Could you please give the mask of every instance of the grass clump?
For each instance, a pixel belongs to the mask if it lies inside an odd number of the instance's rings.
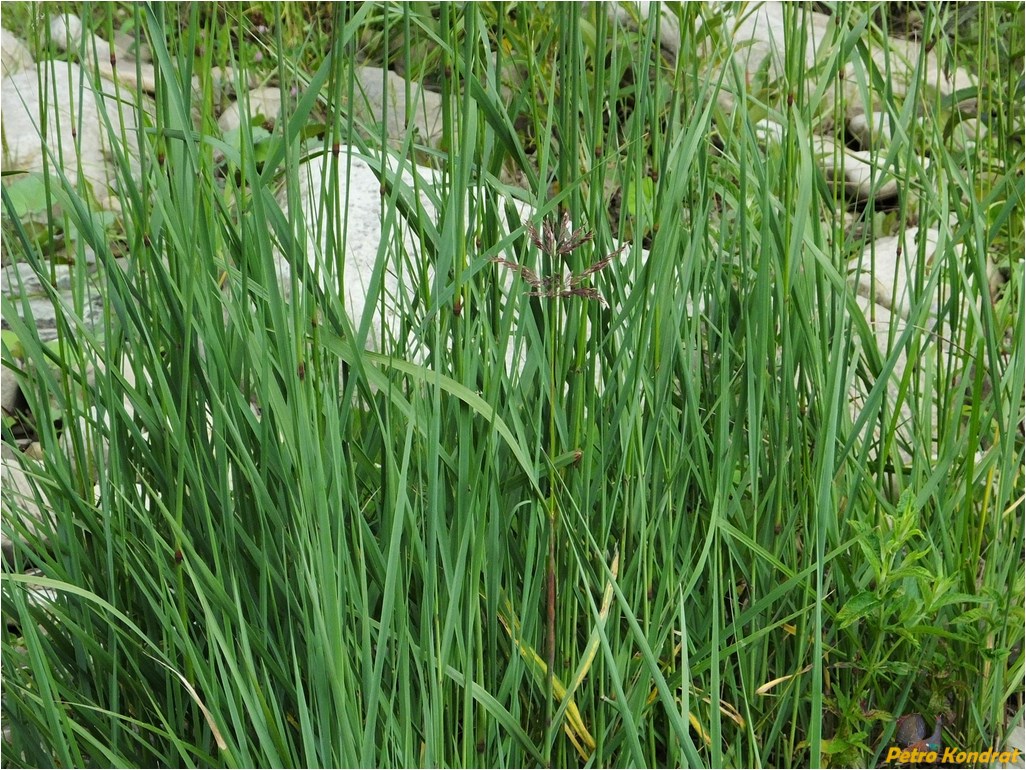
[[[228,6],[131,7],[132,27],[150,43],[157,73],[153,116],[142,120],[138,182],[125,169],[117,228],[97,226],[88,199],[60,178],[61,212],[100,266],[79,288],[104,294],[103,324],[91,327],[58,298],[57,342],[44,344],[25,309],[5,300],[5,365],[19,373],[40,457],[18,456],[50,517],[32,529],[22,524],[31,499],[4,495],[4,529],[15,538],[14,568],[3,574],[6,765],[352,766],[477,765],[840,766],[881,762],[901,714],[943,715],[945,746],[999,746],[1009,718],[1021,719],[1023,611],[1023,370],[1021,110],[1000,108],[974,154],[952,147],[943,122],[920,121],[893,93],[878,94],[909,137],[900,150],[904,182],[892,209],[849,222],[843,190],[818,172],[811,130],[827,117],[801,60],[727,114],[716,103],[721,72],[698,64],[729,59],[725,19],[703,6],[674,8],[684,33],[676,60],[661,53],[655,19],[631,31],[598,7],[392,6],[336,5],[325,59],[314,31],[293,51],[299,6],[261,9],[269,43],[240,36],[206,48],[200,64],[255,68],[298,92],[268,136],[244,123],[234,147],[217,136],[206,93],[190,87],[200,33],[241,12]],[[435,71],[444,102],[442,149],[404,143],[405,159],[430,155],[439,183],[408,191],[401,175],[380,162],[383,236],[363,318],[349,318],[339,268],[347,223],[330,214],[325,264],[305,265],[309,224],[299,221],[302,162],[348,165],[335,143],[378,158],[343,107],[355,89],[350,64],[372,43],[409,68]],[[944,231],[932,270],[918,276],[913,318],[882,352],[848,282],[848,260],[886,226],[918,222]],[[51,272],[4,193],[6,249],[43,277]],[[872,9],[836,8],[833,42],[853,58]],[[365,349],[374,317],[395,302],[400,320],[375,353]],[[975,28],[980,51],[992,51],[1010,20],[999,14]],[[989,301],[988,256],[1014,278],[996,303]],[[940,295],[950,348],[943,354],[927,308]],[[782,129],[779,143],[761,143],[755,122],[769,115]],[[1005,92],[1023,101],[1012,76],[984,56]],[[384,297],[388,271],[404,276],[397,298]],[[944,18],[928,5],[923,29],[937,33]],[[788,34],[799,38],[803,12],[788,10]],[[270,45],[276,74],[248,49]],[[284,291],[275,259],[283,253],[292,268]],[[122,262],[111,248],[113,229],[132,258]],[[521,223],[514,203],[532,204],[534,216]],[[848,400],[858,382],[867,396],[857,409]],[[918,363],[898,377],[900,355]],[[929,164],[908,147],[930,147]]]

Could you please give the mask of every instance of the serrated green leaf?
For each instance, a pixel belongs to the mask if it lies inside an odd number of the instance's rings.
[[[842,629],[860,620],[867,614],[881,605],[881,599],[871,592],[862,592],[848,601],[838,613],[837,618],[838,627]]]
[[[910,565],[900,567],[890,574],[890,578],[895,581],[906,578],[916,578],[931,581],[936,578],[930,571],[923,567],[919,566]]]

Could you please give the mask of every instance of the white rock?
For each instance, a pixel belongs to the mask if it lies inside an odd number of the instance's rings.
[[[716,6],[723,9],[724,33],[731,42],[735,61],[740,70],[742,82],[735,84],[729,70],[724,80],[724,88],[719,95],[719,103],[728,111],[733,109],[735,99],[745,91],[753,79],[762,72],[769,83],[783,77],[787,53],[786,48],[784,6],[780,2],[746,4],[737,13],[724,6]],[[830,18],[822,14],[808,12],[805,16],[808,36],[804,48],[805,67],[810,70],[829,53],[825,45]]]
[[[973,314],[966,292],[960,291],[960,303],[953,313],[948,305],[952,296],[950,276],[954,273],[964,273],[963,286],[975,287],[976,278],[968,268],[963,243],[951,241],[950,229],[912,227],[897,235],[880,238],[867,245],[862,255],[852,259],[849,266],[852,283],[859,295],[887,308],[897,315],[907,319],[915,318],[916,306],[925,301],[928,313],[918,321],[950,343],[959,343],[964,339]],[[997,270],[988,256],[986,284],[977,288],[976,303],[989,302]],[[936,281],[931,295],[926,294],[931,279]],[[957,319],[957,329],[951,326],[952,318]]]
[[[657,3],[660,10],[659,39],[661,47],[675,55],[679,53],[680,47],[680,28],[678,19],[667,5],[663,3]],[[631,3],[610,3],[610,10],[617,22],[633,29],[637,28],[634,17],[626,6],[633,5],[642,21],[647,20],[651,14],[653,3],[648,0],[635,0]]]
[[[775,121],[768,119],[761,119],[755,123],[754,128],[755,134],[757,139],[764,144],[778,143],[782,142],[784,135],[784,127]]]
[[[147,63],[152,61],[152,54],[149,48],[141,38],[115,31],[113,45],[88,32],[80,18],[73,14],[58,14],[51,18],[50,27],[51,40],[63,51],[78,49],[85,38],[88,52],[92,54],[94,47],[98,59],[109,64],[112,51],[117,62],[136,62]]]
[[[852,116],[848,122],[848,129],[864,150],[883,149],[890,145],[893,135],[893,123],[892,116],[884,111],[873,111]]]
[[[240,87],[244,89],[255,89],[258,85],[259,79],[256,73],[251,72],[245,80],[241,80],[242,74],[229,67],[213,66],[209,72],[209,79],[211,84],[213,100],[215,104],[238,93]],[[202,85],[197,77],[193,78],[194,98],[200,99],[202,95]]]
[[[912,227],[897,235],[880,238],[869,244],[862,255],[853,259],[849,266],[853,272],[855,285],[859,294],[887,308],[904,318],[910,318],[915,304],[922,299],[921,293],[936,268],[943,269],[943,263],[937,266],[935,257],[941,233],[936,229]],[[945,298],[942,291],[945,283],[942,279],[938,284],[939,293],[930,300],[930,315],[936,317]],[[959,259],[963,251],[962,244],[952,244],[953,254]]]
[[[409,84],[410,102],[406,98],[407,83],[405,79],[393,72],[375,67],[356,67],[357,86],[353,106],[356,117],[368,124],[373,136],[381,136],[374,131],[374,125],[385,121],[389,145],[396,149],[402,148],[409,127],[416,132],[415,142],[436,146],[442,135],[442,99],[440,94],[430,91],[416,83]]]
[[[117,35],[113,46],[98,36],[88,34],[79,18],[72,14],[62,14],[51,19],[51,37],[59,49],[68,51],[81,49],[84,37],[86,55],[83,60],[88,68],[95,67],[98,77],[110,82],[116,81],[132,92],[137,100],[145,104],[140,95],[154,95],[156,87],[156,76],[154,67],[149,63],[149,52],[145,46],[139,47],[137,57],[133,48],[136,40]],[[224,96],[235,91],[235,74],[231,68],[212,67],[208,74],[211,83],[214,103],[219,103]],[[202,101],[202,85],[198,76],[192,76],[193,100]],[[128,66],[113,67],[110,62],[112,48],[118,62],[129,62]],[[194,106],[193,118],[199,128],[199,117]]]
[[[922,451],[931,459],[935,457],[938,427],[952,419],[952,415],[942,411],[941,406],[960,410],[962,402],[952,402],[948,390],[971,370],[964,339],[970,327],[968,309],[962,307],[957,327],[951,327],[946,311],[940,318],[928,314],[925,318],[909,319],[862,294],[862,286],[855,298],[873,334],[873,338],[882,363],[895,353],[895,365],[886,381],[885,400],[889,420],[897,414],[897,436],[899,440],[894,449],[902,463],[910,464],[913,451]],[[854,380],[849,396],[853,419],[858,417],[875,382],[867,383],[861,378]],[[910,343],[916,354],[914,360],[909,360],[905,346],[895,352],[900,339],[911,327]],[[855,354],[867,365],[870,359],[859,343]],[[878,440],[880,433],[879,422],[874,420],[874,435]],[[897,275],[901,276],[904,269],[900,261]],[[935,265],[930,269],[942,269]]]
[[[890,168],[880,167],[885,157],[871,152],[850,150],[824,137],[815,137],[814,142],[816,149],[816,159],[829,182],[839,181],[844,185],[847,198],[865,202],[871,195],[878,201],[890,199],[898,194],[898,184]],[[921,160],[924,167],[929,164],[926,158]]]
[[[109,410],[101,405],[91,405],[84,414],[79,414],[76,420],[66,423],[58,441],[58,446],[69,459],[72,468],[77,471],[79,462],[84,459],[87,463],[86,474],[93,481],[98,480],[98,464],[104,465],[108,462],[109,446],[108,438],[111,428]],[[120,381],[116,388],[134,389],[136,385],[135,370],[127,357],[121,357],[119,367],[124,386]],[[130,418],[135,414],[134,407],[131,397],[127,393],[122,403],[126,415]],[[95,385],[97,372],[93,366],[89,365],[85,372],[85,378],[91,386]],[[83,454],[75,451],[76,446],[81,447]],[[147,384],[152,385],[151,381],[147,379]],[[172,430],[169,424],[166,429]]]
[[[875,200],[887,200],[897,195],[899,187],[891,171],[880,167],[884,156],[866,151],[854,151],[825,137],[815,135],[812,139],[814,159],[830,183],[838,182],[843,185],[846,198],[855,201],[866,201],[875,190]],[[757,138],[764,144],[779,143],[784,138],[784,127],[772,120],[762,118],[754,126]],[[924,167],[928,165],[927,159],[920,159]]]
[[[9,370],[5,365],[0,368],[0,407],[5,416],[13,414],[19,392],[19,386],[13,372]]]
[[[52,276],[40,276],[28,262],[13,262],[0,268],[0,291],[4,296],[13,298],[28,295],[44,295],[51,286],[63,292],[69,292],[69,300],[75,272],[73,265],[61,264],[51,265],[53,272]]]
[[[99,126],[100,118],[94,94],[83,71],[76,64],[52,63],[5,78],[0,85],[0,112],[3,116],[3,166],[5,171],[43,172],[46,149],[54,153],[63,152],[65,157],[47,158],[47,164],[51,169],[55,162],[62,167],[72,184],[77,183],[80,163],[82,176],[90,184],[97,199],[107,200],[109,185],[113,180],[106,163]],[[41,114],[46,114],[47,131],[45,141],[40,135]],[[41,98],[38,85],[41,79],[49,98]],[[80,121],[84,129],[73,136],[73,129]],[[80,90],[78,86],[84,81],[87,85]]]
[[[17,72],[31,68],[33,64],[33,58],[26,45],[16,36],[8,30],[0,28],[0,77],[6,77]]]
[[[120,203],[115,193],[117,182],[111,139],[104,126],[91,80],[77,64],[63,62],[43,62],[33,69],[20,72],[0,80],[0,111],[3,115],[3,167],[5,171],[43,172],[45,167],[52,173],[56,161],[74,186],[81,179],[88,184],[98,204],[105,209],[120,210]],[[134,111],[131,107],[120,110],[127,120],[123,132],[128,139],[129,158],[138,140]],[[109,118],[117,125],[119,111],[114,100],[128,98],[123,89],[117,94],[103,94]],[[45,113],[47,129],[45,139],[41,137],[39,128]],[[38,85],[42,82],[45,98],[41,97]]]
[[[363,157],[352,147],[342,146],[338,155],[327,154],[301,167],[299,196],[302,204],[300,229],[305,230],[307,262],[323,286],[342,286],[341,298],[349,319],[357,331],[368,314],[367,348],[388,351],[398,339],[402,309],[410,307],[412,295],[418,285],[433,287],[434,275],[431,265],[420,272],[422,245],[417,231],[397,213],[395,230],[383,231],[382,183],[370,163],[380,166],[382,162],[375,157]],[[438,211],[425,190],[441,190],[439,174],[431,169],[407,164],[397,178],[403,198],[411,204],[416,200],[423,209],[423,221],[427,230],[442,227]],[[499,238],[536,219],[534,209],[523,201],[514,199],[515,221],[505,220],[506,201],[501,202],[505,229],[499,233]],[[511,295],[517,285],[527,289],[513,271],[490,266],[504,291]],[[345,237],[338,235],[344,264],[337,266],[327,260],[329,238],[333,238],[331,221],[339,234],[345,221]],[[509,349],[505,351],[506,372],[522,371],[526,353]],[[406,339],[411,358],[417,362],[424,349],[415,334],[420,319],[413,319],[414,332]],[[277,256],[279,280],[285,288],[291,285],[291,267],[283,254]],[[374,272],[380,260],[383,265],[381,288],[384,296],[371,296]],[[397,174],[397,159],[386,153],[384,163],[390,178]],[[346,176],[347,154],[351,158],[348,180]],[[413,192],[415,183],[422,192],[417,198]],[[381,304],[386,318],[382,324]],[[517,261],[517,255],[503,255]],[[641,260],[648,256],[642,249]]]
[[[367,342],[369,347],[376,350],[381,339],[380,314],[375,306],[380,300],[370,295],[373,274],[383,238],[382,221],[382,183],[364,158],[352,148],[343,145],[338,155],[328,153],[303,165],[300,169],[300,195],[302,220],[306,233],[306,260],[322,286],[343,287],[341,294],[347,314],[355,326],[359,326],[369,303],[372,320]],[[385,327],[391,340],[395,339],[398,323],[394,309],[409,304],[400,301],[398,273],[402,270],[407,278],[406,285],[413,285],[408,267],[397,263],[405,259],[416,264],[420,249],[410,228],[398,217],[398,237],[389,232],[383,252],[385,260],[382,282],[385,307],[392,309]],[[345,223],[342,264],[329,258],[329,245],[335,232],[341,232]],[[279,256],[279,278],[284,286],[290,286],[290,268],[287,261]],[[429,221],[437,221],[436,210],[423,193],[419,199]],[[412,173],[407,170],[400,175],[401,183],[412,191],[414,182]],[[428,180],[420,179],[420,185],[431,184]],[[347,170],[347,154],[351,156]]]
[[[875,111],[852,116],[848,122],[848,131],[858,142],[863,149],[883,150],[890,146],[894,138],[892,117],[887,112]],[[987,133],[987,128],[977,118],[967,118],[952,126],[950,142],[952,148],[972,152],[978,143]],[[922,123],[923,118],[916,118],[917,122]]]
[[[978,144],[988,133],[987,126],[975,118],[967,118],[957,123],[952,129],[951,140],[953,148],[973,152]]]
[[[391,186],[384,185],[368,161],[384,167],[388,178],[395,179],[402,197],[411,205],[416,201],[423,210],[423,219],[430,229],[439,226],[438,212],[426,190],[439,188],[440,178],[434,170],[406,163],[400,173],[397,159],[387,152],[377,157],[364,157],[353,147],[342,145],[337,156],[330,152],[301,166],[299,196],[302,203],[301,215],[306,241],[306,259],[322,286],[343,287],[342,296],[348,316],[357,327],[368,311],[371,317],[367,343],[372,349],[378,349],[383,329],[393,341],[398,329],[397,308],[408,306],[410,297],[421,278],[431,281],[431,270],[425,277],[418,274],[422,247],[417,232],[399,213],[403,210],[397,206],[395,230],[383,231],[383,190]],[[378,306],[382,298],[370,296],[374,271],[379,261],[379,249],[384,266],[381,286],[388,320],[382,328]],[[342,233],[344,223],[346,235],[340,245],[343,258],[341,266],[328,259],[328,246],[335,233]],[[278,255],[279,278],[284,286],[290,286],[291,269],[284,256]],[[518,201],[517,208],[526,215],[530,212],[529,207]]]
[[[735,84],[729,70],[718,98],[722,106],[729,111],[733,109],[736,98],[744,93],[753,79],[763,73],[769,83],[779,79],[785,71],[788,38],[787,5],[779,2],[753,2],[739,4],[711,3],[706,7],[723,22],[723,33],[731,42],[734,60],[740,68],[741,81]],[[966,69],[956,68],[948,75],[934,51],[921,52],[921,43],[888,37],[886,48],[867,36],[866,43],[876,71],[890,73],[892,90],[900,97],[907,93],[916,75],[917,65],[922,54],[926,64],[924,83],[942,97],[965,90],[972,91],[976,82]],[[843,77],[831,76],[842,84],[839,92],[828,82],[824,97],[827,105],[837,98],[844,98],[847,119],[877,109],[876,96],[870,92],[870,104],[863,101],[865,90],[858,84],[871,81],[859,54],[853,49],[841,70]],[[812,70],[816,64],[834,55],[835,35],[831,30],[832,20],[828,15],[812,12],[802,13],[800,8],[790,6],[805,26],[806,39],[801,42],[806,68]],[[667,50],[679,53],[681,33],[675,16],[660,3],[660,43]],[[631,13],[619,4],[611,4],[610,13],[618,20],[634,26]],[[647,20],[655,4],[642,0],[632,0],[641,21]],[[960,108],[973,111],[975,100],[971,96],[959,101]]]
[[[897,351],[894,367],[886,383],[883,397],[888,422],[892,421],[897,410],[897,440],[891,450],[897,454],[895,460],[906,466],[911,464],[913,447],[919,446],[916,415],[909,397],[902,397],[901,384],[909,364],[905,349]],[[864,315],[871,331],[881,362],[885,362],[893,351],[895,342],[907,326],[904,319],[891,313],[888,309],[860,295],[855,300]],[[869,382],[857,377],[852,384],[849,394],[849,406],[853,421],[857,420],[865,408],[870,392],[878,382]],[[880,445],[882,430],[875,412],[870,419],[873,441],[879,451],[883,449]],[[862,366],[868,366],[870,359],[859,340],[856,345],[856,358],[861,358]],[[931,410],[933,430],[937,427],[935,405]],[[935,404],[935,398],[929,397],[930,402]]]
[[[0,480],[4,494],[4,516],[1,546],[4,560],[8,564],[14,564],[14,538],[19,538],[24,535],[34,536],[44,520],[44,510],[48,505],[44,491],[37,483],[31,481],[26,469],[31,469],[30,462],[21,453],[4,444],[0,449]],[[17,522],[8,518],[12,513],[17,517]]]
[[[15,301],[11,303],[12,312],[24,317],[36,331],[42,341],[49,341],[57,337],[57,316],[64,312],[63,307],[79,307],[82,320],[88,328],[97,328],[103,321],[103,298],[92,282],[97,270],[94,254],[86,248],[82,259],[77,259],[74,265],[52,264],[52,282],[50,276],[40,277],[27,262],[11,262],[0,269],[0,294]],[[74,275],[84,270],[89,271],[84,293],[77,289]],[[116,261],[125,269],[128,258],[122,257]],[[25,314],[22,300],[28,300],[29,314]],[[56,290],[59,299],[56,303],[51,296],[51,290]]]
[[[51,18],[50,29],[52,41],[62,50],[69,50],[79,46],[85,35],[84,25],[79,17],[73,14],[62,14]],[[109,59],[109,48],[107,51]]]
[[[141,35],[138,36],[117,31],[114,34],[112,46],[116,51],[118,56],[118,61],[152,63],[152,52],[150,48],[144,41]]]
[[[1020,722],[1014,726],[1009,735],[1005,745],[1004,750],[1010,752],[1015,752],[1016,758],[1016,762],[1000,763],[995,763],[992,767],[1001,769],[1020,768],[1026,768],[1026,719],[1020,719]]]
[[[282,96],[280,88],[274,87],[255,88],[247,93],[245,100],[249,121],[259,118],[259,124],[275,124],[279,117],[282,104]],[[243,100],[231,103],[218,120],[219,127],[224,134],[240,127]]]
[[[889,73],[891,90],[898,96],[905,96],[919,78],[926,91],[921,96],[930,101],[933,96],[950,97],[956,94],[963,95],[956,104],[960,110],[975,113],[977,108],[975,92],[977,81],[969,71],[961,67],[955,67],[948,72],[934,51],[930,50],[923,52],[921,42],[891,37],[887,38],[886,48],[867,35],[866,40],[876,71]],[[849,119],[859,112],[871,112],[877,105],[876,100],[867,105],[862,102],[858,81],[871,82],[860,59],[852,58],[847,71],[853,75],[845,81],[845,95]],[[917,75],[921,59],[925,65],[923,75]],[[870,98],[874,100],[882,98],[871,91]],[[859,79],[854,76],[856,66],[859,71]]]

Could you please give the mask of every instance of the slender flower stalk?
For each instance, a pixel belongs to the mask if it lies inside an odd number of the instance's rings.
[[[627,248],[626,243],[577,274],[558,272],[544,277],[517,262],[495,257],[494,262],[517,272],[529,286],[528,296],[544,297],[550,300],[549,324],[550,398],[549,445],[550,459],[557,456],[555,417],[556,389],[556,352],[560,309],[557,300],[574,298],[595,299],[604,306],[608,303],[595,287],[582,285],[587,279],[604,269]],[[545,618],[546,636],[546,679],[547,715],[546,766],[550,757],[553,732],[558,728],[553,724],[554,708],[553,690],[556,642],[557,589],[556,581],[557,525],[558,513],[556,468],[550,461],[549,468],[548,531],[549,531]],[[558,225],[550,220],[544,220],[540,233],[533,224],[527,223],[526,230],[532,242],[555,263],[592,240],[595,234],[582,227],[571,231],[569,214],[565,211]]]

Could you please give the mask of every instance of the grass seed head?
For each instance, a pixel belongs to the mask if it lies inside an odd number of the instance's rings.
[[[493,262],[518,272],[531,289],[527,292],[528,296],[555,298],[566,298],[577,297],[597,300],[603,305],[608,304],[596,288],[580,286],[585,279],[603,270],[626,249],[627,243],[594,263],[579,274],[566,275],[559,273],[547,276],[541,276],[519,263],[500,258],[493,258]],[[582,227],[571,231],[568,211],[564,212],[559,223],[554,225],[553,220],[544,220],[540,233],[533,223],[527,223],[526,230],[529,238],[543,253],[554,259],[566,256],[593,239],[595,233]]]

